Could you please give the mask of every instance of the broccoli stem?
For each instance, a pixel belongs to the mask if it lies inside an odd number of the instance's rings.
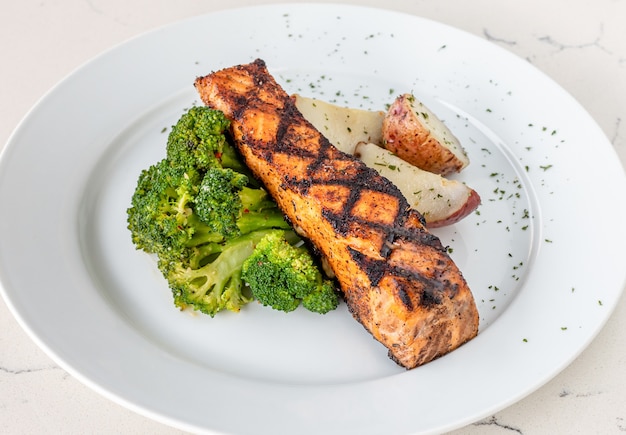
[[[244,186],[239,192],[239,196],[241,200],[242,209],[245,211],[258,211],[269,208],[276,208],[276,204],[264,189]]]
[[[204,298],[204,303],[198,305],[204,305],[208,302],[218,302],[214,306],[222,306],[219,302],[222,294],[229,281],[234,276],[240,276],[243,263],[254,251],[256,245],[270,230],[258,230],[227,241],[218,257],[213,261],[196,269],[189,267],[183,269],[179,268],[172,271],[169,276],[170,282],[176,287],[185,286],[187,290],[187,301],[194,303],[201,303]]]
[[[291,228],[285,219],[284,216],[280,210],[276,208],[272,208],[258,212],[249,211],[245,211],[237,221],[237,225],[242,234],[246,234],[252,231],[274,228],[281,229],[289,229]]]
[[[185,244],[186,247],[196,247],[208,243],[217,243],[224,240],[224,236],[221,234],[216,232],[211,228],[200,220],[194,212],[187,217],[187,226],[194,229],[194,231],[190,239]]]
[[[241,161],[234,147],[230,143],[226,141],[223,145],[222,154],[221,152],[220,160],[221,166],[225,168],[229,168],[241,173],[248,175],[249,171],[247,167]]]

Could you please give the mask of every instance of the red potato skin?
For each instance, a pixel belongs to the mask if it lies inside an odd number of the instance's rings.
[[[460,221],[476,210],[481,203],[481,199],[479,195],[476,191],[472,189],[470,193],[466,202],[457,211],[450,215],[445,219],[432,222],[427,222],[427,228],[438,228],[448,226],[456,223]]]
[[[414,113],[409,95],[400,95],[390,107],[386,116],[383,121],[383,147],[392,152],[399,157],[421,169],[444,176],[461,171],[466,165],[452,152],[435,138],[431,134],[430,130],[421,123],[418,116]]]

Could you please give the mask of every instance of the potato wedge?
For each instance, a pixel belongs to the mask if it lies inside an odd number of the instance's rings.
[[[353,154],[356,143],[363,142],[382,144],[382,123],[386,113],[382,111],[373,111],[343,107],[319,100],[295,94],[293,96],[296,106],[303,116],[336,147],[347,154]]]
[[[387,112],[382,126],[383,142],[384,147],[402,159],[424,170],[442,175],[447,175],[454,172],[459,172],[469,164],[469,159],[459,141],[442,121],[420,101],[410,94],[403,94],[398,96]]]
[[[407,199],[410,205],[424,216],[428,227],[433,228],[454,224],[473,212],[480,204],[481,200],[478,193],[460,181],[447,179],[437,174],[423,170],[406,162],[389,151],[377,145],[368,143],[359,143],[355,149],[355,156],[359,158],[369,167],[373,168],[396,185]]]

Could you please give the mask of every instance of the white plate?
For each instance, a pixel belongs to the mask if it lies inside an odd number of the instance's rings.
[[[439,432],[465,425],[517,401],[556,375],[588,345],[613,310],[624,284],[626,202],[626,180],[616,155],[596,124],[570,96],[526,62],[478,38],[431,21],[386,11],[335,5],[276,5],[222,12],[182,22],[129,41],[86,64],[47,94],[16,129],[0,161],[0,275],[7,304],[31,337],[66,370],[102,394],[142,414],[184,429],[239,434],[397,434]],[[412,91],[445,120],[466,147],[473,164],[459,177],[480,192],[484,203],[478,212],[454,227],[438,230],[474,290],[481,316],[481,332],[476,339],[445,357],[409,372],[399,368],[343,307],[323,317],[300,310],[286,315],[252,304],[239,314],[223,313],[214,318],[178,312],[151,259],[132,248],[124,215],[139,171],[163,156],[167,131],[186,107],[198,103],[192,80],[219,68],[250,61],[261,56],[286,90],[366,108],[384,108],[397,93]]]

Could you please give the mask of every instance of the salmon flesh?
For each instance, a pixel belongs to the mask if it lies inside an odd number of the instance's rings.
[[[298,233],[311,242],[337,279],[350,312],[388,350],[390,358],[407,369],[419,366],[452,351],[477,335],[479,319],[473,296],[462,274],[439,239],[427,230],[422,216],[408,205],[407,201],[394,185],[354,157],[338,150],[301,115],[291,98],[269,73],[264,62],[259,59],[251,63],[227,68],[196,79],[195,86],[204,104],[221,111],[231,120],[231,134],[235,145],[250,169],[263,183]]]

